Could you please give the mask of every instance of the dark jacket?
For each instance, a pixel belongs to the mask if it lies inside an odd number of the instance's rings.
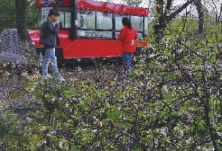
[[[57,23],[54,27],[51,21],[47,19],[42,25],[40,37],[40,44],[42,44],[44,48],[48,49],[50,48],[54,48],[56,45],[56,37],[58,34],[59,25]]]

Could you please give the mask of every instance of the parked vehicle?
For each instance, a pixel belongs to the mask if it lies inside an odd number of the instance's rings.
[[[59,31],[59,35],[57,38],[57,47],[56,54],[59,62],[71,61],[85,59],[95,58],[100,59],[104,59],[120,57],[122,56],[121,42],[117,40],[120,30],[122,27],[122,22],[121,20],[123,16],[129,17],[133,25],[137,30],[139,35],[140,43],[138,43],[138,47],[146,47],[147,43],[142,38],[147,37],[148,31],[148,19],[149,9],[129,6],[89,0],[55,0],[54,4],[52,0],[36,0],[36,5],[38,8],[38,28],[30,30],[29,31],[30,36],[33,41],[38,52],[41,53],[42,51],[42,47],[39,43],[40,31],[41,26],[43,22],[46,18],[49,10],[52,8],[57,6],[57,8],[60,14],[60,19],[61,27]]]

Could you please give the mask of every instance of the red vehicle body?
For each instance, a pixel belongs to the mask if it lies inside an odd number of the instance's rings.
[[[55,0],[54,2],[51,0],[36,0],[36,5],[39,9],[39,27],[33,30],[29,30],[29,34],[31,38],[35,44],[36,49],[41,53],[42,47],[39,43],[41,24],[46,18],[47,14],[47,10],[53,7],[57,7],[60,12],[61,24],[63,24],[59,31],[59,35],[57,38],[57,47],[56,53],[58,61],[62,61],[70,59],[93,58],[99,58],[120,57],[122,54],[122,47],[121,42],[117,40],[119,32],[122,27],[121,19],[123,16],[127,16],[135,22],[139,21],[138,27],[140,36],[141,39],[147,35],[146,27],[148,30],[148,15],[149,11],[148,9],[114,4],[89,0]],[[143,41],[141,46],[147,46],[147,43]],[[132,21],[133,27],[134,25]]]

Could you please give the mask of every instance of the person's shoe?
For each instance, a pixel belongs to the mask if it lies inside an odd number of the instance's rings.
[[[58,80],[62,82],[67,81],[61,76],[56,78],[58,79]]]
[[[56,74],[56,79],[62,82],[66,81],[61,74]]]
[[[43,79],[47,80],[46,79],[52,78],[51,75],[47,74],[43,74],[42,78],[43,76]]]

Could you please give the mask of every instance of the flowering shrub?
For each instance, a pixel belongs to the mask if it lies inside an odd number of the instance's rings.
[[[17,89],[10,87],[4,91],[11,105],[12,98],[20,97],[24,102],[31,103],[35,100],[36,108],[30,110],[24,109],[23,114],[17,115],[21,112],[7,112],[7,120],[0,121],[0,126],[5,130],[0,133],[4,135],[0,144],[6,148],[5,150],[20,150],[24,151],[37,150],[81,151],[90,150],[114,150],[118,151],[127,150],[145,151],[154,150],[222,150],[222,128],[221,117],[222,113],[221,90],[221,66],[220,61],[221,49],[213,36],[209,35],[204,38],[194,35],[194,37],[169,37],[167,43],[161,41],[153,49],[159,53],[152,58],[144,56],[139,61],[132,74],[128,77],[122,76],[121,68],[115,65],[111,66],[98,66],[94,71],[76,71],[73,73],[66,72],[64,76],[68,81],[62,83],[53,79],[45,81],[35,74],[29,75],[26,80],[28,84],[23,88]],[[2,81],[2,87],[7,85],[5,83],[9,79]]]
[[[147,47],[148,46],[148,42],[147,39],[148,41],[148,36],[146,36],[142,39],[137,39],[136,42],[136,46],[139,47]]]

